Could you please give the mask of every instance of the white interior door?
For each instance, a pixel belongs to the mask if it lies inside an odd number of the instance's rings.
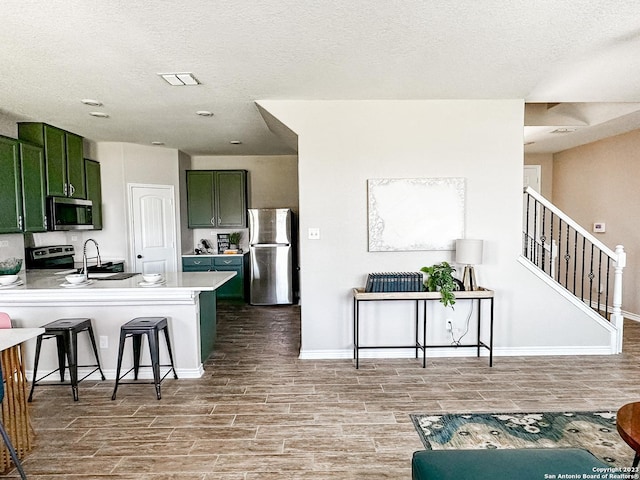
[[[536,191],[540,193],[541,183],[541,165],[525,165],[524,168],[523,182],[525,188],[529,186]]]
[[[174,196],[173,186],[155,185],[129,185],[131,230],[133,234],[131,249],[135,271],[145,273],[156,273],[175,272],[177,259]]]

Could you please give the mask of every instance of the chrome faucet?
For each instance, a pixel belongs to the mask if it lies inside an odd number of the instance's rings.
[[[82,272],[84,275],[88,275],[87,258],[87,245],[90,241],[94,243],[96,248],[97,256],[97,262],[96,266],[99,267],[101,266],[101,261],[98,243],[94,239],[90,238],[84,242],[83,249],[83,267]]]

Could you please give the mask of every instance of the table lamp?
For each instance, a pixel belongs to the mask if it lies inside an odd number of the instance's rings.
[[[478,288],[475,277],[474,266],[482,263],[483,245],[483,240],[471,239],[456,239],[456,263],[465,265],[464,273],[462,282],[466,290],[477,290]]]

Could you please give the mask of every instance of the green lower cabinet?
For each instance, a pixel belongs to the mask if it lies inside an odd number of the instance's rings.
[[[199,295],[200,319],[200,332],[201,354],[201,361],[204,363],[213,351],[215,344],[217,332],[216,292],[217,291],[202,291]]]
[[[231,279],[216,290],[218,299],[246,301],[247,295],[247,277],[245,273],[248,267],[248,255],[234,255],[206,256],[202,256],[197,256],[183,257],[182,261],[183,265],[183,272],[214,271],[235,271],[236,275]]]
[[[244,264],[243,260],[245,255],[240,256],[231,256],[213,257],[214,269],[216,271],[235,271],[236,275],[224,284],[218,289],[218,298],[236,300],[245,300],[245,285]]]

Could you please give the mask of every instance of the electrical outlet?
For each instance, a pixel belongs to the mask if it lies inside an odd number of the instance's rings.
[[[318,228],[309,228],[308,231],[308,239],[313,240],[319,240],[320,238],[320,229]]]
[[[100,348],[103,349],[107,349],[108,347],[108,336],[99,336],[99,340]]]
[[[451,332],[453,328],[451,320],[447,320],[446,323],[446,327],[447,331]]]

